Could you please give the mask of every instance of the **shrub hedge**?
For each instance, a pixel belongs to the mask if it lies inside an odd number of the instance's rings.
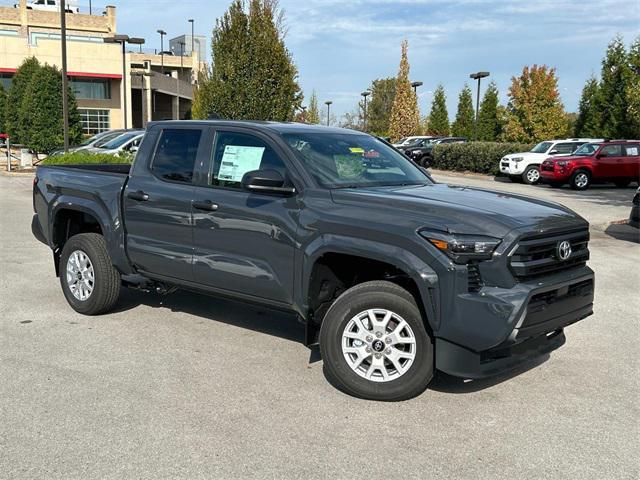
[[[64,154],[49,156],[40,162],[41,165],[62,165],[85,164],[128,164],[132,163],[133,156],[123,154],[119,155],[103,154],[98,153],[96,154],[83,151],[77,151]]]
[[[460,171],[466,171],[485,174],[495,175],[499,175],[499,163],[501,158],[508,154],[522,152],[526,152],[532,149],[534,145],[517,143],[477,142],[471,142],[467,143],[445,144],[435,146],[433,153],[433,159],[429,162],[433,168],[445,170]]]

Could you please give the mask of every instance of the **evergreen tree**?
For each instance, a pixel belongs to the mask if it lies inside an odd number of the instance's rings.
[[[483,96],[480,106],[478,118],[478,140],[485,141],[498,141],[502,132],[502,124],[499,117],[498,107],[499,105],[499,93],[495,82],[491,80]]]
[[[429,117],[428,129],[430,134],[448,136],[450,133],[450,127],[448,113],[446,103],[446,96],[444,88],[440,83],[435,90]]]
[[[470,88],[466,83],[459,96],[458,106],[455,120],[452,125],[452,134],[455,136],[465,137],[470,139],[475,137],[474,133],[475,121],[475,115],[473,105],[472,93]]]
[[[25,97],[19,112],[19,120],[21,131],[21,141],[28,147],[38,153],[48,153],[64,144],[62,93],[62,77],[60,71],[53,66],[43,65],[33,76],[25,92]],[[69,136],[70,144],[78,143],[82,137],[82,128],[75,98],[70,88],[68,92]]]
[[[19,122],[19,115],[21,106],[25,97],[25,93],[33,77],[41,67],[39,61],[34,57],[29,57],[20,65],[12,79],[11,85],[8,91],[5,116],[6,130],[13,144],[18,144],[23,143],[21,136],[21,126]]]
[[[214,113],[224,118],[267,120],[289,120],[293,118],[295,110],[301,106],[302,96],[297,81],[297,70],[285,45],[282,24],[282,15],[277,5],[277,0],[234,0],[223,16],[216,21],[212,41],[212,66],[205,82],[195,100],[194,113],[201,118]]]
[[[396,92],[392,108],[389,129],[389,135],[393,141],[417,133],[419,129],[419,124],[420,118],[417,103],[417,98],[409,80],[409,74],[410,68],[408,60],[408,43],[405,39],[402,44],[402,50],[398,76],[396,82]]]
[[[386,136],[389,130],[389,123],[396,93],[396,78],[392,77],[389,78],[377,79],[372,82],[370,89],[371,95],[367,110],[367,123],[368,131],[381,136]]]
[[[626,88],[627,106],[628,133],[627,138],[640,139],[640,35],[631,46],[629,53],[629,61],[628,63],[632,70],[632,74]]]
[[[0,133],[6,133],[5,113],[6,109],[6,103],[7,95],[2,85],[0,83]]]
[[[320,115],[318,103],[318,99],[315,90],[313,90],[309,101],[309,105],[307,111],[307,122],[311,124],[320,124]]]
[[[557,138],[566,134],[568,127],[563,105],[560,97],[555,69],[544,66],[533,65],[532,67],[524,66],[521,76],[512,78],[512,83],[509,90],[508,119],[504,135],[508,141],[526,142],[532,143],[551,138]]]
[[[587,81],[584,86],[582,92],[578,110],[578,117],[576,121],[574,134],[578,137],[589,138],[596,138],[602,135],[600,130],[601,120],[601,114],[599,98],[600,91],[597,79],[592,75]]]
[[[627,85],[631,78],[632,73],[628,63],[628,57],[625,46],[621,37],[617,36],[609,45],[605,57],[602,62],[601,81],[599,91],[601,118],[600,136],[608,138],[625,138],[630,134],[627,116],[628,105],[627,96]]]

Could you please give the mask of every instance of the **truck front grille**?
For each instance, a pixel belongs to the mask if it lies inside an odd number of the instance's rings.
[[[589,252],[588,248],[589,234],[588,228],[579,228],[564,231],[530,235],[523,237],[518,243],[510,258],[510,267],[516,279],[523,281],[569,269],[584,266],[589,258]],[[571,251],[569,257],[563,260],[560,255],[559,248],[561,243],[566,241],[570,243]]]

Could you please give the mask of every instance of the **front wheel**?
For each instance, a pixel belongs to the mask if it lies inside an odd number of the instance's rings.
[[[573,173],[570,179],[570,184],[571,188],[575,190],[579,190],[579,191],[588,189],[591,183],[591,174],[586,170],[578,170]]]
[[[357,285],[344,292],[329,309],[323,321],[320,334],[320,347],[327,377],[332,384],[350,395],[372,400],[397,401],[412,398],[423,392],[432,378],[434,369],[434,352],[432,340],[427,332],[419,309],[412,295],[404,289],[388,281],[373,281]]]
[[[522,179],[524,183],[531,185],[537,184],[540,180],[540,173],[539,166],[535,165],[530,165],[532,166],[527,167],[522,175]]]
[[[113,266],[108,254],[105,241],[101,234],[90,233],[83,233],[71,237],[65,244],[61,254],[59,267],[61,287],[66,298],[71,307],[78,312],[87,315],[94,315],[106,312],[114,306],[118,299],[120,288],[120,275]]]

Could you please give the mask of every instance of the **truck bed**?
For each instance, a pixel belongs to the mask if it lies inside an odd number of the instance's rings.
[[[131,164],[80,164],[78,165],[47,165],[46,168],[63,169],[74,169],[85,170],[95,172],[101,172],[128,175],[131,168]]]

